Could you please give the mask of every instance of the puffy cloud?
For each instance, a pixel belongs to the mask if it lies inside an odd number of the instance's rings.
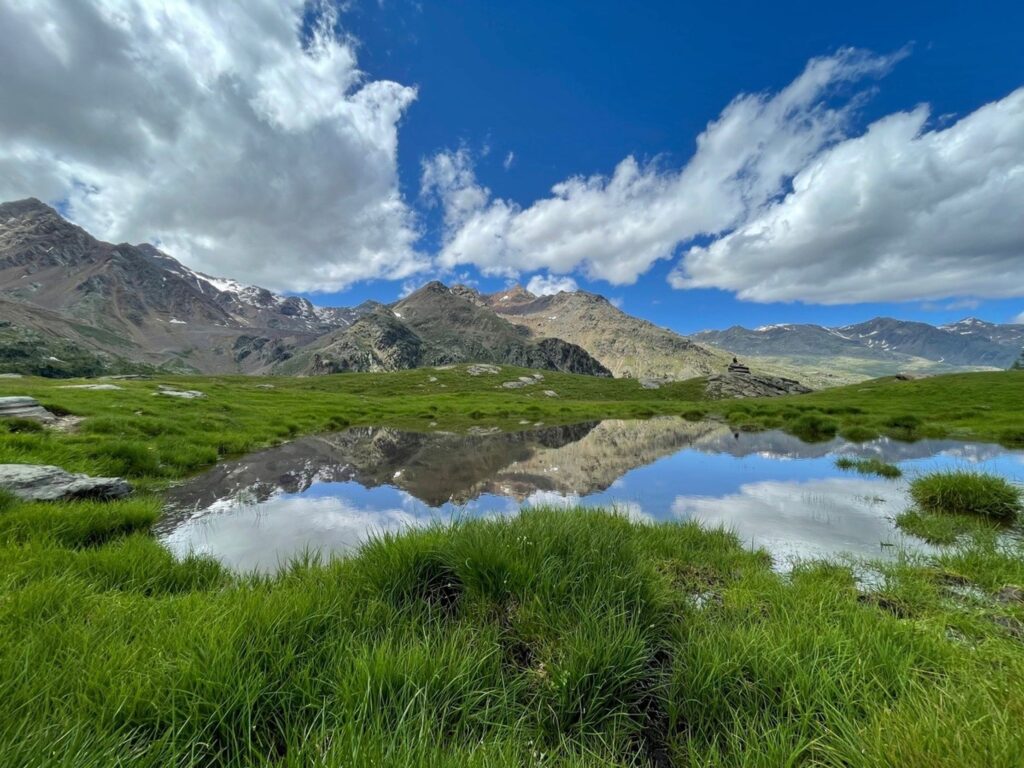
[[[511,201],[496,199],[476,181],[466,151],[442,153],[428,163],[429,170],[437,165],[452,172],[431,172],[429,187],[446,205],[446,238],[438,261],[445,266],[472,263],[488,274],[514,276],[521,272],[547,269],[564,274],[579,269],[588,275],[617,284],[631,284],[657,260],[671,257],[678,245],[702,234],[716,234],[735,227],[779,193],[784,184],[824,148],[844,137],[851,113],[859,103],[859,96],[838,100],[837,86],[885,74],[904,53],[882,56],[847,48],[835,55],[810,61],[802,74],[776,94],[743,94],[732,101],[698,138],[696,153],[681,169],[665,168],[658,162],[642,163],[631,156],[621,161],[610,176],[573,177],[553,186],[552,196],[524,208]]]
[[[1024,222],[1020,201],[1024,200],[1024,88],[981,108],[946,128],[928,130],[928,107],[889,116],[874,123],[861,135],[827,148],[795,176],[790,194],[767,205],[734,231],[705,247],[691,247],[670,279],[676,287],[715,287],[735,291],[742,298],[758,301],[798,300],[826,304],[861,301],[936,299],[957,295],[1004,297],[1024,295]]]
[[[487,205],[491,192],[477,183],[473,169],[473,162],[468,148],[462,147],[455,151],[442,151],[422,162],[421,196],[431,205],[439,202],[443,206],[445,225],[448,229],[457,228]]]
[[[368,277],[404,278],[427,261],[415,252],[416,222],[397,189],[397,123],[416,95],[416,90],[390,81],[370,81],[358,70],[353,43],[334,34],[336,19],[328,6],[318,7],[319,21],[305,38],[300,37],[301,20],[310,6],[302,0],[254,0],[244,3],[221,3],[210,0],[113,0],[69,3],[58,0],[8,0],[0,10],[0,200],[26,196],[66,201],[71,218],[105,240],[154,241],[192,266],[280,289],[331,290]]]
[[[578,283],[571,277],[567,276],[545,275],[538,274],[533,276],[529,281],[526,287],[527,291],[537,296],[546,295],[552,295],[562,292],[574,292],[578,290]]]

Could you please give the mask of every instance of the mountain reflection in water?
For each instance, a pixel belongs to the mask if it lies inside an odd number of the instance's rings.
[[[1015,479],[1024,467],[1024,454],[989,445],[934,439],[905,444],[883,438],[860,445],[838,440],[810,445],[782,432],[734,433],[722,424],[667,417],[645,420],[592,422],[511,433],[412,433],[384,427],[362,428],[301,439],[224,463],[170,490],[158,533],[175,554],[207,553],[240,570],[274,571],[283,561],[309,550],[328,556],[349,551],[372,534],[468,516],[515,514],[525,504],[612,506],[633,517],[652,521],[691,519],[734,529],[743,541],[769,549],[781,566],[795,556],[851,553],[885,557],[896,545],[920,548],[920,542],[900,535],[891,519],[906,507],[906,483],[845,474],[834,468],[835,455],[872,456],[899,464],[908,472],[970,463]]]

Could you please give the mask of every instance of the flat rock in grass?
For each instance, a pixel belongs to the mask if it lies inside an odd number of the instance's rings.
[[[7,379],[19,379],[23,377],[23,375],[18,373],[0,373],[0,378]]]
[[[991,621],[1006,631],[1012,637],[1017,640],[1024,640],[1024,623],[1011,616],[995,615],[990,617]]]
[[[0,464],[0,487],[5,488],[22,500],[47,501],[82,499],[116,499],[128,496],[132,490],[130,484],[122,478],[106,478],[70,473],[57,466],[21,464]]]
[[[200,391],[192,390],[179,390],[175,388],[164,385],[158,385],[158,391],[153,394],[184,399],[198,399],[205,398],[206,394]]]
[[[39,404],[35,398],[28,396],[9,396],[0,398],[0,418],[13,418],[32,419],[47,423],[55,422],[57,417]]]
[[[123,387],[113,384],[81,384],[77,385],[63,385],[58,388],[67,389],[76,389],[92,391],[118,391],[123,390]]]
[[[1017,603],[1024,604],[1024,588],[1016,585],[1006,585],[996,593],[995,598],[998,602],[1005,603]]]
[[[468,375],[472,376],[491,375],[498,375],[501,371],[499,366],[488,364],[473,364],[468,367],[467,370]]]
[[[500,385],[504,388],[509,389],[515,389],[522,388],[527,386],[527,382],[519,381],[508,381]]]
[[[647,378],[641,378],[640,383],[641,387],[646,390],[655,390],[660,389],[661,383],[655,379]]]

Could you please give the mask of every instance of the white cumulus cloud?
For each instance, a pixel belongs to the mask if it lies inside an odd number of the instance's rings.
[[[320,21],[304,41],[300,36],[301,19],[311,6],[302,0],[250,0],[240,3],[206,0],[82,0],[6,0],[0,8],[0,200],[32,195],[48,201],[65,201],[71,218],[105,240],[154,241],[193,267],[281,289],[329,291],[368,277],[406,278],[427,261],[413,249],[418,234],[414,217],[398,191],[396,163],[399,120],[416,97],[415,89],[393,82],[369,79],[358,69],[353,42],[335,33],[336,19],[327,4],[318,8]]]
[[[546,295],[552,295],[562,292],[574,292],[578,290],[578,284],[572,277],[568,276],[546,275],[539,274],[533,276],[529,281],[526,287],[527,291],[537,296]]]
[[[573,177],[554,185],[551,196],[524,208],[513,202],[495,197],[475,180],[467,152],[445,152],[428,162],[428,170],[438,165],[453,172],[431,173],[426,187],[446,205],[446,237],[438,259],[441,265],[474,264],[487,274],[513,276],[542,268],[565,274],[578,269],[590,277],[618,284],[631,284],[657,260],[671,257],[678,245],[702,234],[718,234],[736,226],[780,192],[782,186],[826,147],[843,138],[859,96],[839,99],[838,86],[885,74],[902,55],[881,56],[846,48],[833,56],[813,59],[794,81],[776,94],[747,94],[736,97],[698,138],[695,154],[682,168],[667,168],[657,161],[644,163],[631,156],[621,161],[610,176]]]
[[[790,194],[765,206],[739,228],[705,247],[690,248],[670,280],[676,287],[715,287],[735,291],[739,297],[759,301],[803,301],[826,304],[886,300],[938,299],[955,295],[1004,297],[1024,295],[1024,88],[977,110],[947,128],[928,130],[928,107],[888,116],[872,124],[865,133],[824,150],[795,176]]]

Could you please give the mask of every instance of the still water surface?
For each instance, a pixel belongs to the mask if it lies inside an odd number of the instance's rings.
[[[734,530],[745,543],[769,550],[782,570],[797,557],[849,554],[891,558],[900,548],[925,549],[924,543],[895,529],[893,518],[907,507],[907,483],[915,474],[940,468],[974,467],[1018,481],[1024,474],[1024,454],[994,445],[947,440],[925,440],[906,444],[883,438],[858,445],[838,439],[812,445],[778,431],[736,434],[717,423],[658,418],[644,421],[613,420],[496,434],[409,433],[388,428],[360,428],[302,439],[224,463],[172,489],[157,533],[174,554],[205,553],[240,571],[272,571],[291,558],[311,550],[327,556],[348,552],[375,532],[394,531],[467,516],[514,515],[525,505],[613,506],[634,518],[654,521],[693,520]],[[905,475],[900,481],[866,477],[838,470],[833,463],[839,455],[877,458],[900,465]]]

